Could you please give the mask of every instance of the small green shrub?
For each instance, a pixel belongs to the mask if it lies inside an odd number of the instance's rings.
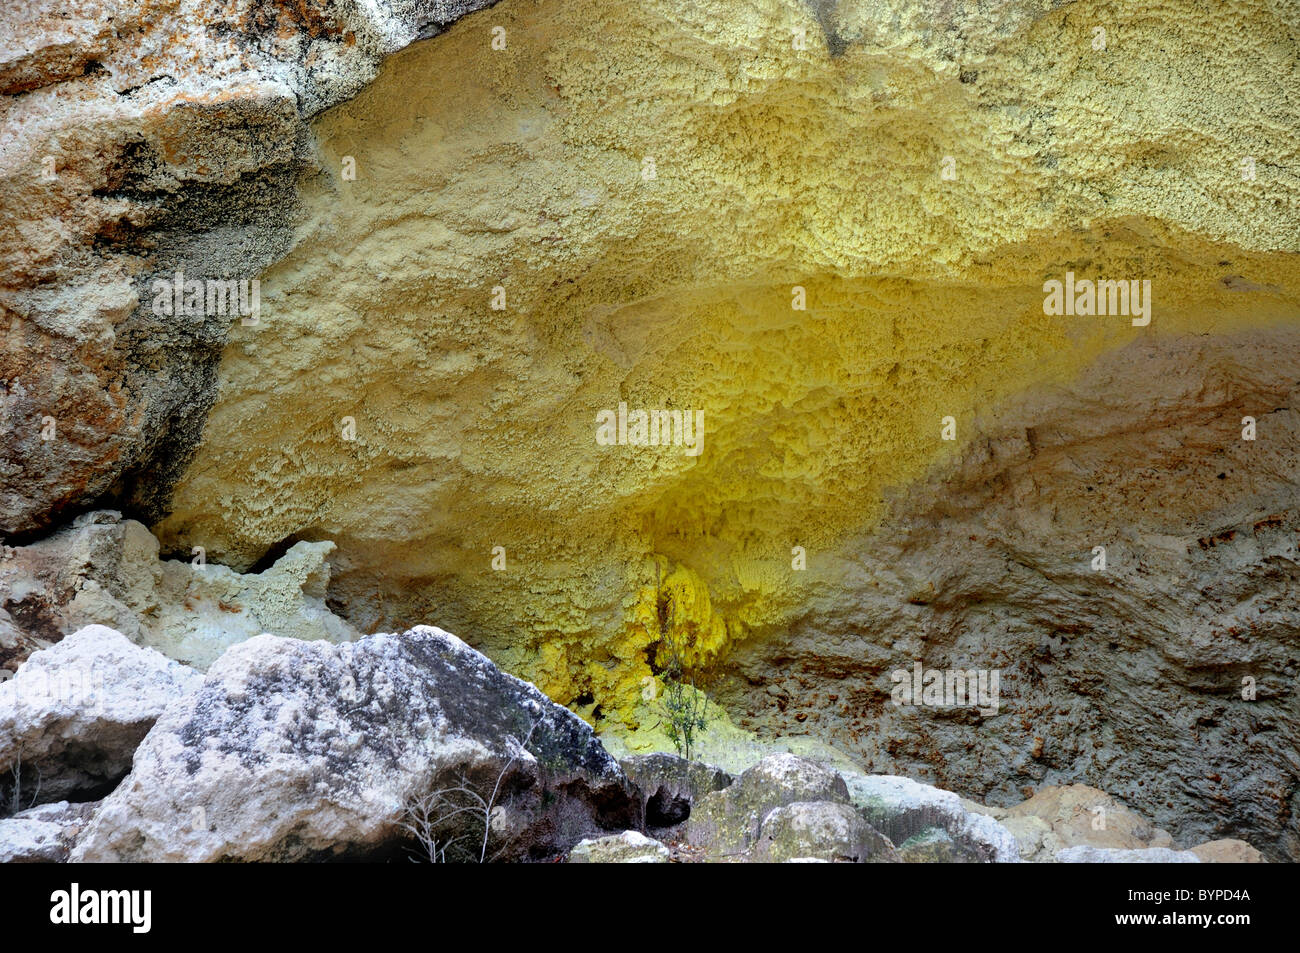
[[[693,677],[686,670],[682,662],[678,645],[674,637],[665,632],[662,643],[668,649],[669,660],[661,675],[664,690],[661,699],[666,720],[666,733],[680,756],[692,761],[697,735],[706,730],[708,724],[706,694],[695,686]]]

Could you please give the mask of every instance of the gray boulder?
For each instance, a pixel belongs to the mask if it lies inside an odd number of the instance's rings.
[[[732,786],[705,795],[692,812],[687,827],[687,839],[691,844],[705,849],[713,860],[739,859],[758,839],[764,819],[774,809],[798,802],[823,801],[849,804],[849,791],[838,773],[814,762],[789,754],[775,754],[764,758],[757,764],[743,772]]]
[[[364,859],[407,856],[410,848],[435,859],[550,859],[567,851],[583,837],[623,831],[639,823],[639,804],[633,787],[585,723],[450,634],[422,625],[403,634],[375,635],[354,643],[305,642],[263,635],[229,649],[211,668],[200,690],[169,709],[136,753],[133,770],[106,802],[76,846],[74,861],[170,861]]]
[[[991,817],[968,810],[958,795],[903,777],[887,775],[868,775],[846,772],[844,776],[853,802],[872,826],[898,845],[935,827],[942,828],[960,850],[981,862],[1016,862],[1020,860],[1015,837],[1004,826]]]
[[[817,860],[854,863],[881,862],[897,862],[899,858],[893,846],[883,835],[871,828],[851,804],[819,801],[815,802],[797,802],[771,810],[762,821],[760,834],[749,855],[750,862],[776,862]]]

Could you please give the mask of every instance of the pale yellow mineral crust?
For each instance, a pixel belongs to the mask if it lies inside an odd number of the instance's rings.
[[[1142,339],[1246,333],[1300,317],[1297,18],[1281,2],[1018,3],[976,16],[973,3],[843,3],[823,24],[799,2],[505,2],[389,59],[374,84],[314,122],[320,160],[296,250],[262,277],[262,323],[233,329],[203,442],[158,531],[166,547],[206,546],[209,557],[244,570],[286,536],[335,541],[333,590],[363,631],[431,621],[468,639],[560,701],[634,718],[661,624],[687,635],[691,663],[722,659],[741,639],[783,629],[816,592],[842,592],[843,547],[873,530],[895,496],[945,465],[1004,401],[1032,391],[1050,420],[1053,388],[1076,384],[1103,355]],[[703,410],[703,452],[596,444],[596,414],[619,406]],[[1127,316],[1045,316],[1043,283],[1066,276],[1151,281],[1151,324],[1136,328]],[[806,548],[807,570],[792,570],[793,547]],[[955,418],[957,441],[940,439],[945,416]],[[505,27],[506,49],[492,48],[494,26]],[[1142,389],[1141,372],[1113,387]]]

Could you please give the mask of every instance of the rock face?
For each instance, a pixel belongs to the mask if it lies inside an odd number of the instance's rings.
[[[198,690],[202,676],[154,651],[134,645],[122,635],[103,626],[88,626],[29,658],[14,678],[0,684],[0,798],[12,813],[35,803],[103,795],[129,770],[136,747],[169,705]]]
[[[721,769],[666,753],[631,756],[621,760],[620,765],[641,793],[643,823],[646,828],[658,832],[676,832],[689,818],[694,805],[708,794],[725,789],[735,780]]]
[[[1011,806],[1030,789],[1079,781],[1103,787],[1186,843],[1233,835],[1258,843],[1276,859],[1300,857],[1300,814],[1291,808],[1300,789],[1289,740],[1300,733],[1294,645],[1300,637],[1300,485],[1299,338],[1291,328],[1205,339],[1154,339],[1112,354],[1068,388],[1022,397],[979,426],[980,436],[925,483],[908,488],[886,527],[859,539],[840,563],[840,582],[808,597],[809,612],[787,630],[748,642],[729,658],[737,671],[714,686],[717,699],[744,725],[779,732],[807,731],[847,751],[872,772],[906,773],[981,801]],[[919,663],[927,670],[997,670],[1001,679],[999,711],[892,704],[893,673]],[[1267,438],[1241,440],[1244,417],[1253,417]],[[1105,548],[1105,570],[1094,569],[1098,545]]]
[[[15,669],[30,652],[86,625],[105,624],[125,634],[133,641],[203,670],[228,646],[265,632],[286,637],[349,642],[360,634],[325,605],[331,542],[298,542],[261,573],[238,574],[223,566],[192,561],[160,560],[158,542],[143,525],[112,511],[100,511],[79,516],[67,529],[29,545],[5,548],[0,555],[0,610],[6,613],[12,633],[7,654],[0,641],[0,667]]]
[[[1173,848],[1175,844],[1172,837],[1104,792],[1088,786],[1076,785],[1043,788],[1025,801],[1008,809],[985,809],[1015,836],[1022,857],[1027,860],[1050,861],[1063,849],[1077,845],[1112,850],[1131,850]]]
[[[6,211],[0,231],[0,312],[5,318],[0,354],[0,403],[7,426],[0,459],[0,533],[35,530],[108,494],[143,512],[155,511],[196,444],[216,388],[215,368],[230,325],[243,319],[232,309],[218,313],[211,303],[177,316],[155,310],[152,280],[252,280],[291,246],[299,176],[315,166],[305,119],[353,94],[374,76],[381,57],[431,34],[491,0],[404,0],[398,3],[267,4],[251,0],[215,5],[194,0],[92,0],[71,13],[52,0],[6,6],[0,69],[0,204]]]
[[[586,835],[630,829],[640,823],[636,792],[586,724],[529,685],[505,674],[454,636],[426,626],[398,635],[378,635],[342,645],[261,636],[231,648],[212,666],[200,690],[169,709],[136,753],[131,773],[106,801],[75,848],[74,861],[144,861],[291,860],[398,855],[412,846],[412,826],[443,846],[457,838],[472,858],[543,859],[562,853]],[[492,811],[486,849],[481,812],[448,819],[453,809],[486,802]]]
[[[672,637],[711,694],[749,728],[821,736],[875,772],[904,773],[1005,808],[1034,788],[1080,781],[1103,786],[1184,843],[1238,836],[1263,844],[1272,859],[1300,859],[1298,662],[1300,485],[1300,181],[1295,174],[1300,15],[1283,0],[1202,6],[1117,0],[1096,23],[1063,0],[900,0],[505,3],[456,23],[486,0],[303,3],[95,0],[75,11],[39,0],[5,11],[0,94],[0,532],[19,544],[103,504],[145,521],[172,555],[203,547],[224,569],[209,588],[131,556],[144,609],[96,568],[9,576],[0,611],[0,665],[8,670],[82,621],[104,622],[203,666],[234,638],[301,623],[335,642],[351,633],[323,610],[324,589],[358,632],[431,621],[468,633],[503,666],[615,726],[650,720],[642,695]],[[892,705],[893,673],[917,665],[1001,674],[1002,700],[991,711]],[[1044,281],[1078,278],[1151,281],[1150,316],[1047,314]],[[600,444],[593,421],[621,406],[702,414],[699,448]],[[247,576],[283,549],[282,609],[227,611],[266,595]],[[183,280],[240,284],[249,315],[205,284],[201,303],[172,300]],[[322,571],[327,539],[339,545],[333,578]],[[208,600],[185,625],[187,594]]]
[[[1214,18],[1120,3],[1103,50],[1072,4],[837,3],[835,10],[764,1],[745,9],[658,0],[615,13],[608,0],[492,9],[510,42],[493,51],[483,15],[391,60],[371,87],[314,122],[322,173],[302,181],[301,243],[264,278],[265,324],[236,328],[219,367],[222,395],[157,530],[169,549],[200,545],[241,570],[286,538],[335,539],[343,554],[332,592],[361,630],[424,619],[475,635],[476,645],[556,698],[632,722],[664,630],[680,633],[718,698],[757,729],[826,734],[877,772],[910,773],[978,799],[1011,804],[1025,786],[1124,778],[1122,796],[1184,839],[1247,835],[1293,855],[1296,780],[1281,741],[1296,730],[1289,647],[1294,642],[1297,421],[1300,291],[1293,147],[1294,18],[1285,4],[1231,5]],[[890,672],[919,662],[1003,671],[1004,714],[980,721],[889,708]],[[1063,275],[1152,280],[1153,321],[1043,314],[1043,282]],[[703,410],[704,450],[597,445],[595,413],[619,406]],[[1239,697],[1246,676],[1265,688],[1250,708]],[[1205,92],[1227,73],[1239,79],[1233,95]],[[793,28],[806,28],[809,50],[788,49]],[[1107,547],[1108,570],[1091,570],[1093,547]],[[506,571],[487,571],[496,546],[506,549]],[[593,46],[590,23],[620,23]],[[1241,440],[1244,416],[1258,421],[1258,440]],[[791,310],[793,287],[804,289],[807,311]]]
[[[984,451],[983,426],[1017,393],[1035,390],[1038,434],[1048,440],[1070,409],[1069,389],[1096,380],[1098,358],[1135,342],[1181,340],[1183,395],[1124,412],[1162,379],[1138,362],[1109,383],[1099,416],[1133,460],[1159,456],[1166,416],[1203,418],[1198,392],[1261,407],[1294,378],[1295,335],[1257,369],[1216,367],[1228,335],[1295,320],[1300,271],[1291,216],[1300,185],[1263,164],[1254,185],[1240,179],[1241,157],[1278,152],[1276,128],[1291,128],[1292,41],[1282,14],[1254,5],[1173,29],[1124,5],[1125,38],[1094,54],[1088,25],[1035,0],[997,5],[998,16],[956,12],[958,4],[838,4],[833,30],[848,46],[833,57],[811,8],[761,0],[740,16],[727,4],[657,0],[626,11],[603,0],[544,6],[502,4],[391,60],[373,86],[313,124],[325,171],[304,185],[302,243],[264,279],[265,327],[237,328],[221,364],[222,396],[159,531],[166,546],[203,545],[239,569],[294,533],[335,540],[350,559],[334,585],[361,628],[424,617],[461,632],[564,703],[589,694],[622,717],[635,706],[661,618],[694,635],[702,663],[782,633],[826,584],[825,607],[845,615],[887,577],[861,534],[957,447]],[[1159,297],[1153,322],[1043,315],[1043,278],[1067,272],[1150,278]],[[697,408],[705,412],[704,452],[597,445],[594,415],[623,401],[632,408]],[[1186,78],[1230,71],[1245,93],[1188,98]],[[868,611],[853,629],[837,624],[825,640],[847,646],[885,631]],[[924,562],[916,590],[886,592],[889,601],[923,593],[934,563]],[[485,572],[495,545],[508,550],[505,573]],[[507,50],[491,49],[488,23],[507,28]],[[807,28],[810,50],[787,50],[794,27]],[[589,24],[621,21],[594,47]],[[960,422],[953,443],[939,436],[946,415]],[[807,292],[807,312],[791,310],[793,285]],[[808,553],[808,570],[790,567],[795,543]],[[344,155],[358,160],[355,181],[339,173]],[[1031,527],[1056,505],[1055,481]],[[604,92],[606,75],[627,76],[626,86]],[[941,177],[944,156],[955,159],[956,179]],[[493,310],[493,288],[505,289],[506,308]],[[1270,435],[1270,460],[1289,452]]]

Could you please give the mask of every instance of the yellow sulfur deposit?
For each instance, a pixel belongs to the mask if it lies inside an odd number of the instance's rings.
[[[286,537],[336,541],[333,593],[359,628],[393,630],[425,620],[455,632],[583,714],[634,716],[663,626],[681,637],[691,664],[706,668],[738,641],[780,629],[816,591],[835,592],[837,550],[886,515],[887,501],[942,463],[1006,397],[1084,375],[1100,355],[1144,335],[1217,334],[1294,319],[1300,308],[1297,17],[1280,1],[963,4],[954,0],[847,0],[818,14],[799,0],[504,2],[391,59],[374,85],[315,121],[321,172],[306,182],[298,248],[262,277],[262,323],[233,329],[205,438],[158,531],[167,546],[205,546],[209,557],[245,570]],[[597,443],[597,414],[619,405],[703,412],[703,450]],[[1125,315],[1044,314],[1044,284],[1076,278],[1151,281],[1151,324],[1139,328]],[[943,418],[954,418],[956,441],[941,440]],[[505,27],[506,49],[493,49],[494,26]]]

